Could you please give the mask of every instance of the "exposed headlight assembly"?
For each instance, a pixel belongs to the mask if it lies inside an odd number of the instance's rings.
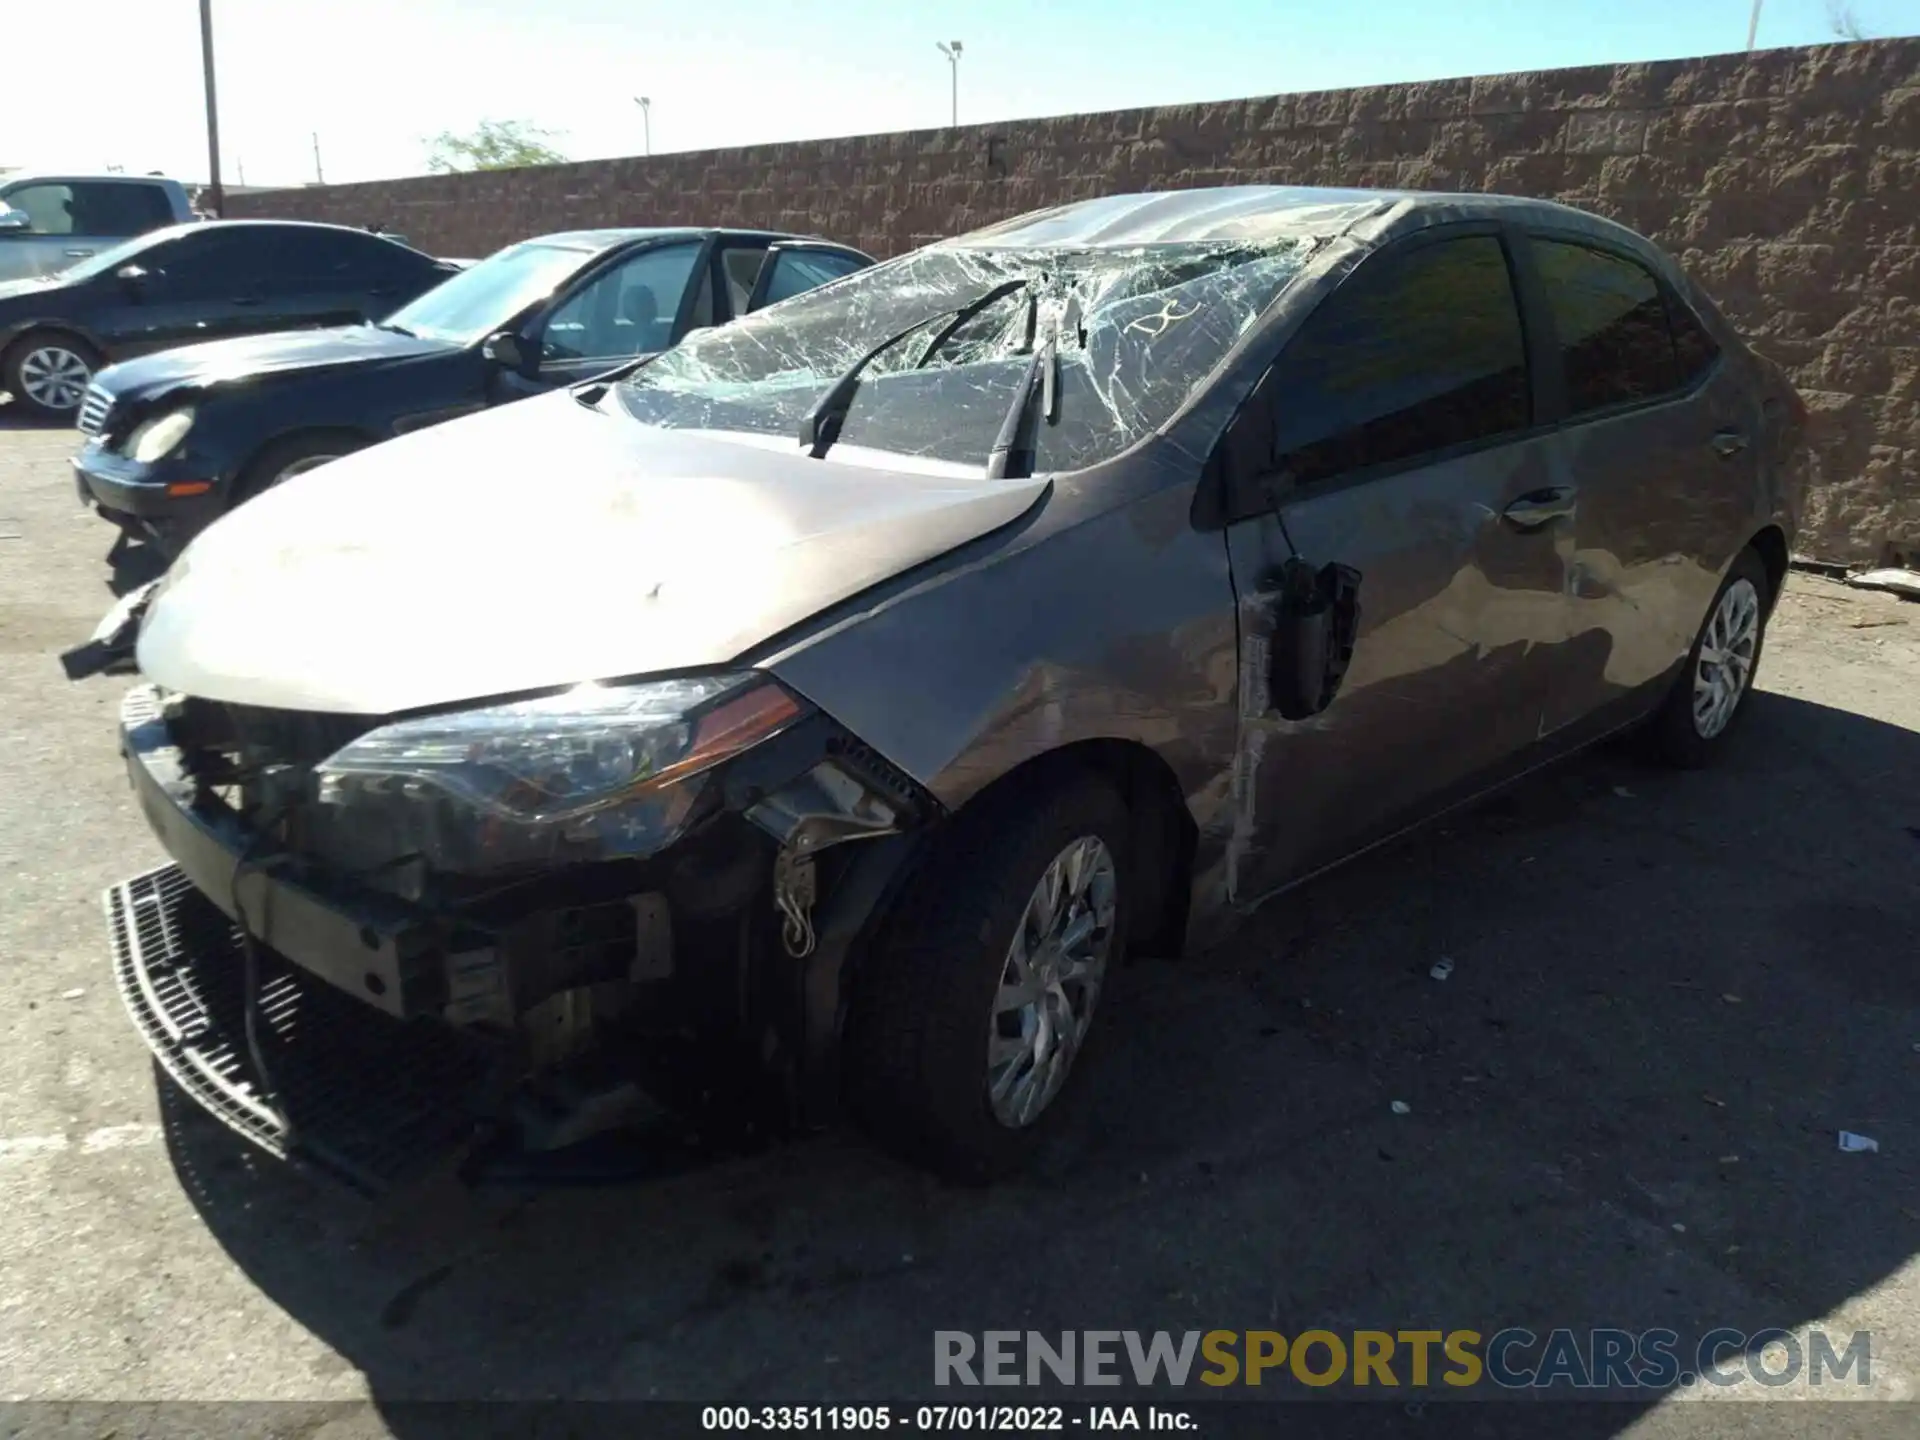
[[[151,464],[163,459],[179,446],[191,429],[195,416],[194,410],[188,406],[142,422],[130,434],[123,449],[124,455],[138,463]]]
[[[417,853],[436,869],[471,873],[545,862],[644,856],[666,845],[684,829],[710,769],[802,719],[808,707],[766,676],[748,672],[622,685],[586,684],[554,696],[398,721],[356,739],[315,767],[321,803],[340,808],[339,820],[393,829],[382,848],[397,856]]]

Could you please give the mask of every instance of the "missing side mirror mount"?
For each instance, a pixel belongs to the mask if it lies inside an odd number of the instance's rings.
[[[1317,568],[1302,559],[1289,559],[1277,574],[1275,620],[1270,652],[1269,703],[1286,720],[1306,719],[1327,709],[1337,694],[1351,662],[1358,630],[1360,572],[1348,566],[1331,563]]]

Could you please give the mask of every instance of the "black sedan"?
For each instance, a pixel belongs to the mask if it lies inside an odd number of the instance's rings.
[[[261,491],[345,453],[449,418],[592,377],[641,355],[666,350],[691,331],[721,323],[870,266],[871,256],[825,241],[763,232],[698,229],[625,229],[562,233],[519,242],[460,272],[378,323],[198,345],[111,368],[90,387],[80,427],[89,437],[75,461],[80,497],[131,534],[172,555],[212,519]]]
[[[189,223],[153,231],[101,252],[55,275],[0,284],[0,384],[25,411],[44,418],[73,419],[95,373],[104,365],[168,348],[217,338],[369,320],[392,311],[455,273],[455,268],[378,234],[337,226],[271,220]]]

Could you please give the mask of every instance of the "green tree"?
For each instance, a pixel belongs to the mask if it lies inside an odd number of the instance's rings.
[[[523,121],[505,120],[483,120],[474,132],[463,135],[447,131],[429,141],[428,170],[433,173],[479,170],[494,170],[564,162],[569,158],[547,142],[557,138],[555,133]]]

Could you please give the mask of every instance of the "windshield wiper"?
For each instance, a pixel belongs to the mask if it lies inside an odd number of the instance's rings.
[[[387,332],[394,333],[410,338],[417,338],[415,332],[403,326],[385,321],[380,322],[373,322],[373,327]]]
[[[1036,396],[1041,401],[1038,420],[1049,425],[1057,423],[1059,366],[1058,361],[1058,326],[1035,351],[1014,400],[989,453],[984,474],[986,479],[1025,478],[1032,474],[1037,458],[1038,422],[1029,433],[1028,421]]]
[[[862,372],[877,357],[924,328],[942,319],[949,321],[922,355],[918,365],[924,366],[931,354],[965,323],[1001,299],[1027,286],[1029,282],[1023,278],[1006,281],[965,305],[926,316],[881,341],[862,356],[830,386],[801,421],[798,441],[809,448],[810,458],[821,459],[837,438],[860,384]]]

